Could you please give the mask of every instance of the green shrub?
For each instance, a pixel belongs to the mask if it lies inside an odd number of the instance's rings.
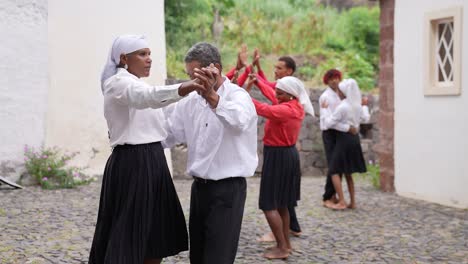
[[[324,74],[330,69],[335,68],[343,72],[343,78],[352,78],[356,80],[361,90],[366,91],[372,90],[376,85],[375,72],[371,64],[367,61],[358,53],[352,50],[348,50],[340,53],[329,51],[321,51],[313,56],[322,57],[322,62],[318,64],[317,73],[314,77],[316,83],[320,83]]]
[[[380,166],[377,164],[369,163],[367,166],[367,172],[365,173],[360,174],[360,176],[361,176],[370,182],[375,188],[380,189]]]
[[[82,173],[82,169],[74,166],[67,166],[67,164],[77,153],[61,155],[58,148],[42,148],[37,151],[33,148],[25,146],[24,152],[25,158],[25,166],[28,172],[38,183],[43,189],[72,188],[79,185],[88,184],[95,179],[90,177]]]
[[[310,61],[302,62],[297,73],[305,82],[315,86],[322,86],[321,79],[324,72],[331,68],[339,68],[349,77],[356,79],[363,90],[369,90],[375,87],[378,74],[379,46],[379,8],[357,7],[341,12],[334,8],[321,6],[317,0],[291,0],[287,1],[265,0],[260,1],[244,0],[223,0],[219,1],[211,0],[175,0],[166,2],[166,37],[168,77],[179,78],[186,75],[183,72],[183,57],[190,46],[199,41],[213,42],[212,32],[213,12],[214,8],[220,8],[224,27],[220,41],[216,43],[222,54],[224,67],[223,72],[227,72],[236,62],[238,49],[243,42],[248,46],[250,55],[254,48],[259,48],[262,57],[262,66],[268,78],[273,78],[273,66],[279,56],[286,55],[297,55],[307,57]]]
[[[379,57],[380,23],[379,19],[380,11],[377,7],[372,8],[360,7],[356,7],[347,11],[345,19],[348,25],[353,25],[347,27],[346,33],[346,37],[349,41],[350,47],[357,51],[359,51],[364,59],[372,64],[376,70],[378,67]]]
[[[298,68],[296,75],[299,78],[303,80],[309,80],[313,78],[316,74],[316,68],[310,65],[302,65],[302,66]]]

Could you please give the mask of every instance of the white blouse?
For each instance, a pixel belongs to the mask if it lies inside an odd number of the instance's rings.
[[[333,112],[328,108],[321,108],[321,112],[320,121],[322,127],[322,124],[325,129],[329,129],[333,127],[342,126],[346,125],[355,127],[355,128],[359,129],[360,123],[365,123],[369,121],[370,117],[369,111],[367,106],[360,107],[360,111],[357,116],[353,116],[353,110],[351,104],[345,98],[336,108]],[[341,132],[347,132],[347,130]]]
[[[127,144],[142,144],[162,141],[167,137],[167,133],[164,127],[164,113],[160,108],[168,105],[181,99],[178,93],[179,84],[167,86],[151,86],[140,79],[123,68],[119,68],[117,74],[111,77],[105,81],[103,86],[104,104],[104,115],[106,119],[108,127],[111,146]]]
[[[171,147],[178,143],[187,143],[188,150],[187,171],[189,175],[212,180],[218,180],[231,177],[248,177],[253,175],[258,164],[257,149],[257,114],[253,103],[249,95],[245,90],[230,82],[226,77],[224,82],[217,92],[220,98],[216,108],[212,109],[203,98],[196,93],[192,93],[187,97],[177,103],[174,107],[170,107],[171,114],[167,114],[168,138],[162,143],[166,147]]]
[[[330,87],[327,87],[326,89],[319,98],[320,116],[321,117],[325,114],[324,111],[327,110],[333,113],[340,103],[341,101],[337,93],[333,91]],[[335,125],[329,126],[325,126],[321,120],[320,124],[320,128],[322,131],[330,129],[334,129],[340,131],[345,132],[349,131],[350,126],[348,124],[344,123],[338,123]],[[326,109],[322,108],[321,105],[325,100],[328,104],[328,108]]]

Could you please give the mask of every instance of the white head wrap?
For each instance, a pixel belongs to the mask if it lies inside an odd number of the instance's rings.
[[[275,87],[290,94],[296,97],[303,106],[305,112],[313,116],[314,116],[314,110],[308,94],[306,90],[305,89],[304,85],[298,78],[291,76],[287,76],[278,80]]]
[[[106,80],[117,73],[117,67],[120,62],[120,56],[123,54],[128,54],[141,49],[145,48],[149,48],[149,45],[144,35],[123,35],[116,38],[113,42],[113,44],[109,53],[107,61],[101,75],[101,87],[105,80]]]
[[[358,86],[357,82],[353,79],[349,78],[351,79],[346,79],[339,83],[339,88],[342,93],[346,96],[346,100],[349,102],[352,107],[352,112],[353,110],[352,116],[354,120],[353,124],[357,124],[361,123],[359,122],[362,110],[361,101],[361,93]]]

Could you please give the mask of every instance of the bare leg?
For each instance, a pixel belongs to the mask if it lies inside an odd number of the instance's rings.
[[[160,264],[162,260],[163,259],[145,259],[144,262],[144,264]]]
[[[287,207],[285,208],[279,208],[278,211],[282,219],[283,223],[283,232],[286,243],[286,244],[288,251],[291,251],[292,249],[290,242],[289,236],[290,230],[290,217],[288,208]]]
[[[341,180],[340,176],[337,174],[333,175],[332,176],[332,181],[337,194],[338,194],[339,198],[338,203],[335,204],[331,206],[332,209],[343,210],[341,209],[346,209],[346,204],[344,198],[343,191],[342,187]]]
[[[283,259],[289,257],[288,242],[289,244],[288,232],[285,233],[283,230],[286,226],[286,230],[289,231],[289,213],[287,222],[288,221],[287,225],[283,225],[283,219],[278,210],[270,210],[268,211],[264,211],[266,218],[271,229],[275,237],[277,244],[275,248],[268,249],[263,256],[269,259]]]
[[[355,209],[356,207],[355,199],[355,195],[354,184],[353,179],[351,174],[347,174],[345,175],[347,183],[350,196],[351,203],[350,201],[350,203],[347,207],[351,209]]]

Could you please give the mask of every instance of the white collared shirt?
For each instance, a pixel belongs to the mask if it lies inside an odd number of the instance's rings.
[[[349,103],[347,99],[343,99],[333,112],[328,108],[324,108],[321,114],[320,119],[321,127],[323,124],[324,130],[334,127],[338,125],[343,126],[346,124],[349,126],[352,126],[359,129],[359,124],[369,122],[370,116],[367,105],[360,107],[360,111],[354,114],[351,104]],[[347,132],[346,130],[341,132]]]
[[[141,144],[162,141],[167,137],[167,133],[164,127],[164,113],[160,108],[177,101],[182,98],[178,93],[179,84],[168,86],[152,86],[146,83],[124,69],[120,68],[116,74],[105,81],[103,86],[104,104],[104,115],[106,119],[109,131],[110,143],[112,147],[125,144]]]
[[[321,117],[324,115],[330,115],[335,112],[335,111],[342,101],[337,93],[333,91],[329,86],[322,94],[319,99],[320,115]],[[334,129],[343,132],[348,132],[350,127],[350,122],[339,122],[332,124],[324,124],[321,119],[320,124],[320,128],[322,131],[330,129]],[[361,114],[360,123],[365,123],[369,122],[370,118],[370,114],[368,106],[364,105],[363,104]],[[329,104],[327,110],[321,107],[323,101],[325,101]],[[359,129],[359,124],[357,124],[356,128]]]
[[[171,147],[178,143],[186,143],[188,150],[187,171],[189,175],[212,180],[218,180],[231,177],[249,177],[253,175],[258,164],[257,149],[257,116],[255,108],[249,95],[245,90],[230,82],[226,77],[224,83],[218,88],[219,101],[216,108],[212,109],[202,97],[194,92],[170,108],[171,114],[167,114],[168,138],[162,143],[166,147]]]
[[[325,101],[329,104],[327,109],[332,113],[333,113],[340,103],[341,101],[337,93],[333,91],[330,87],[327,87],[326,89],[319,98],[320,116],[321,118],[324,114],[325,109],[321,107],[322,103]],[[349,124],[344,123],[338,123],[329,127],[325,126],[322,121],[322,117],[320,123],[320,128],[322,131],[330,129],[333,129],[344,132],[348,132],[350,127]]]

